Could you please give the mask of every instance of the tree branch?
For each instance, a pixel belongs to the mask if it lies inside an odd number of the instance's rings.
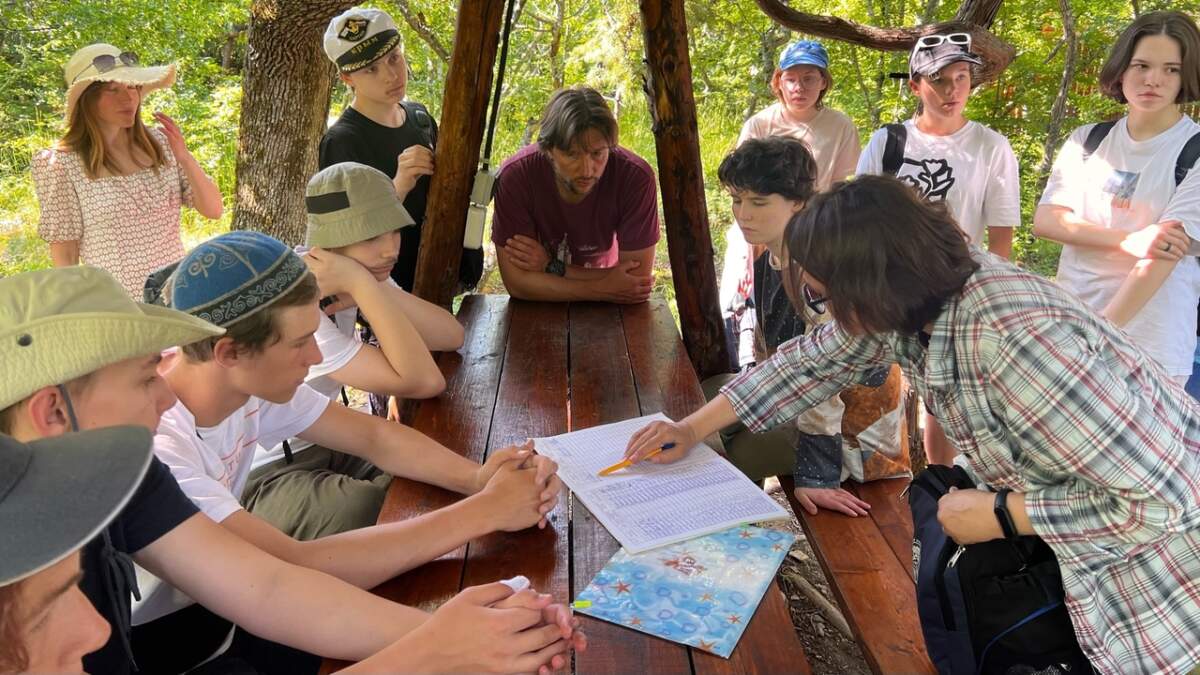
[[[1038,194],[1043,190],[1053,163],[1055,152],[1061,142],[1063,123],[1070,89],[1075,77],[1078,41],[1073,14],[1070,5],[1070,0],[1058,0],[1063,21],[1063,43],[1066,47],[1063,72],[1058,92],[1052,107],[1043,147],[1044,157],[1038,172]]]
[[[920,36],[950,30],[970,32],[973,42],[972,50],[984,58],[984,66],[980,69],[979,82],[993,81],[1011,62],[1017,53],[1012,46],[998,38],[981,24],[956,21],[906,28],[881,28],[857,23],[834,17],[810,14],[793,9],[776,0],[755,0],[760,8],[775,22],[791,30],[859,45],[883,51],[909,51]],[[965,6],[972,5],[972,16],[991,21],[1002,0],[981,0],[978,4],[968,0]]]
[[[397,0],[395,5],[405,21],[432,50],[444,64],[449,64],[450,58],[449,50],[444,46],[422,13],[413,11],[406,0]]]

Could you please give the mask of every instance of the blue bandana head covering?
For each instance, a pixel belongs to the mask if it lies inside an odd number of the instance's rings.
[[[199,245],[183,258],[169,275],[164,280],[171,307],[223,327],[254,314],[288,293],[309,272],[302,259],[280,241],[262,233],[247,231],[234,231],[214,238]],[[152,292],[148,281],[147,296]]]
[[[801,65],[811,65],[828,71],[829,58],[826,50],[821,43],[811,40],[798,40],[788,45],[781,54],[778,68],[782,70]]]

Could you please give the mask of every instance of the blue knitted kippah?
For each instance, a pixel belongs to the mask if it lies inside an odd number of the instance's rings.
[[[172,307],[223,327],[247,317],[268,306],[291,290],[308,272],[306,265],[290,248],[273,237],[253,231],[234,231],[204,242],[191,251],[179,264],[172,277],[170,299]]]

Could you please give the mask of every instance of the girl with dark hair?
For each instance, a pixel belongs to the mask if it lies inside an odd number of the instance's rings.
[[[780,424],[864,378],[877,366],[897,363],[949,435],[980,482],[1002,491],[958,490],[940,500],[938,518],[948,535],[963,545],[1005,537],[998,511],[1007,511],[1019,535],[1040,535],[1056,554],[1078,643],[1101,672],[1185,672],[1200,661],[1200,553],[1200,407],[1124,334],[1052,282],[971,248],[943,205],[927,203],[893,178],[864,176],[816,196],[787,226],[787,248],[793,269],[801,278],[805,304],[827,308],[835,321],[783,345],[769,361],[733,380],[712,402],[678,422],[655,422],[633,435],[626,454],[636,460],[671,441],[677,446],[649,459],[653,462],[675,462],[706,436],[738,420],[755,432]]]
[[[740,424],[721,432],[728,458],[752,480],[789,473],[794,477],[796,499],[811,515],[823,508],[853,516],[864,515],[871,506],[840,486],[846,478],[860,482],[910,473],[906,450],[901,443],[903,409],[899,368],[880,368],[870,387],[851,387],[798,416],[792,424],[764,433],[747,432]],[[736,225],[750,244],[767,250],[753,262],[753,279],[754,351],[755,360],[764,361],[785,341],[813,331],[831,319],[824,308],[812,309],[798,301],[799,287],[786,265],[785,232],[788,223],[813,195],[819,169],[806,144],[794,138],[778,136],[747,140],[721,162],[718,177],[731,198]],[[705,394],[711,397],[733,377],[724,373],[703,382]]]
[[[1200,235],[1200,171],[1188,171],[1182,181],[1176,176],[1177,158],[1190,139],[1200,134],[1200,126],[1180,111],[1180,103],[1200,100],[1200,32],[1191,18],[1181,12],[1156,12],[1142,15],[1127,27],[1112,49],[1099,77],[1104,94],[1126,105],[1126,115],[1110,125],[1086,125],[1075,130],[1059,153],[1033,222],[1035,235],[1064,243],[1056,280],[1126,332],[1174,378],[1184,383],[1191,372],[1197,332],[1196,308],[1200,293],[1200,266],[1190,257],[1200,253],[1195,241]]]
[[[149,130],[141,119],[143,97],[152,91],[170,86],[175,80],[176,66],[141,67],[136,54],[105,44],[95,44],[79,49],[63,68],[67,85],[66,113],[67,131],[55,148],[37,153],[30,166],[41,210],[38,234],[48,242],[54,266],[73,266],[81,262],[103,268],[113,274],[132,297],[139,299],[148,274],[184,256],[180,235],[181,206],[191,206],[206,218],[219,219],[223,209],[221,192],[188,150],[181,130],[173,120],[160,112],[154,114],[161,127]]]

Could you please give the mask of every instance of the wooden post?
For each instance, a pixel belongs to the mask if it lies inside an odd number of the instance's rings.
[[[646,52],[645,88],[649,101],[655,139],[669,254],[684,343],[692,362],[701,378],[729,370],[732,364],[724,336],[724,329],[719,307],[713,248],[708,224],[683,0],[640,0]]]
[[[430,188],[413,291],[420,297],[444,306],[450,306],[457,285],[469,198],[474,176],[478,168],[480,151],[504,6],[504,0],[462,0],[459,6],[454,45],[443,98],[439,141],[435,154],[435,171]]]

